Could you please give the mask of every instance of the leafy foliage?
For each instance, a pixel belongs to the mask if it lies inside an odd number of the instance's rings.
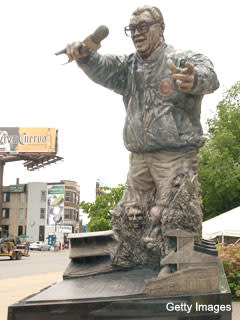
[[[199,181],[202,189],[201,198],[204,215],[204,220],[206,220],[240,205],[240,118],[240,82],[236,82],[224,95],[223,99],[219,103],[217,107],[217,113],[215,117],[208,121],[209,130],[205,146],[200,150],[199,157]]]
[[[91,232],[94,231],[99,231],[110,230],[112,227],[110,220],[111,220],[111,215],[107,212],[114,209],[121,198],[124,190],[124,185],[117,185],[119,186],[114,188],[106,187],[99,187],[103,192],[97,195],[95,202],[88,202],[82,201],[80,204],[80,208],[86,213],[87,213],[90,220],[87,226],[87,231]]]
[[[239,300],[240,302],[240,244],[231,244],[227,246],[221,244],[218,246],[219,256],[223,264],[226,276],[232,293],[232,298],[235,300]]]

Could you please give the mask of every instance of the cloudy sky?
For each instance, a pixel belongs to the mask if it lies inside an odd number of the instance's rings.
[[[166,24],[165,41],[180,49],[190,49],[207,55],[213,62],[221,84],[220,89],[213,94],[204,98],[202,113],[202,122],[205,129],[206,119],[214,115],[216,105],[221,98],[223,91],[239,79],[239,34],[240,26],[239,19],[240,3],[235,0],[222,1],[212,0],[203,0],[199,1],[185,0],[179,1],[175,0],[143,1],[139,0],[121,1],[103,0],[99,1],[61,0],[9,0],[0,2],[0,23],[1,35],[0,50],[1,54],[0,69],[1,92],[0,96],[1,114],[0,127],[56,127],[59,131],[59,155],[64,157],[65,161],[34,172],[29,172],[23,167],[23,163],[10,163],[5,166],[4,185],[14,184],[17,176],[24,183],[35,181],[57,182],[61,179],[75,180],[81,185],[81,200],[92,200],[95,182],[97,178],[112,186],[125,182],[128,168],[128,154],[123,145],[122,136],[125,114],[121,96],[120,96],[91,82],[74,63],[64,65],[60,65],[68,59],[64,57],[56,57],[54,53],[74,41],[84,39],[100,25],[105,24],[110,30],[109,36],[102,42],[100,53],[128,54],[135,51],[130,38],[126,37],[123,31],[133,10],[140,5],[147,4],[158,6],[162,11]]]

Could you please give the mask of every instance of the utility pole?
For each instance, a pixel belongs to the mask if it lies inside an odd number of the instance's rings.
[[[1,161],[0,162],[0,228],[2,225],[2,211],[3,195],[3,176],[4,166],[5,162]],[[1,228],[0,231],[0,238],[2,235]]]

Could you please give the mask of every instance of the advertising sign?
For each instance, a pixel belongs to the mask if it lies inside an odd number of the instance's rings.
[[[48,185],[47,206],[47,224],[48,226],[52,226],[57,224],[61,224],[63,220],[64,214],[64,193],[65,191],[64,184],[50,184],[52,185]]]
[[[59,232],[66,233],[72,233],[72,226],[69,226],[61,225],[60,229],[59,227]]]
[[[53,153],[57,153],[57,130],[54,128],[37,128],[15,127],[0,127],[0,153],[7,153],[11,152],[22,153],[32,153],[39,152]]]
[[[19,184],[15,185],[11,185],[8,187],[8,191],[12,193],[24,193],[26,190],[26,184]]]

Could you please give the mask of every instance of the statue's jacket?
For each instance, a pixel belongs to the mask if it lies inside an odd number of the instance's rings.
[[[181,148],[199,148],[205,143],[202,134],[202,128],[200,123],[201,103],[204,94],[211,93],[219,87],[219,83],[211,62],[206,56],[189,51],[179,51],[163,42],[152,54],[147,60],[142,60],[140,56],[136,53],[127,56],[107,55],[101,55],[91,50],[88,56],[77,61],[78,64],[89,77],[95,82],[115,91],[123,96],[123,99],[126,110],[126,119],[123,134],[125,147],[130,151],[135,153],[152,152],[162,150],[175,150]],[[172,59],[173,63],[178,67],[184,68],[187,60],[194,66],[194,84],[192,89],[187,93],[181,92],[178,88],[167,65],[167,60]]]

